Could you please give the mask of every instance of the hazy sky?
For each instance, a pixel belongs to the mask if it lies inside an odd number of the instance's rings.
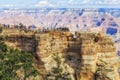
[[[37,7],[47,7],[62,8],[74,8],[89,7],[87,8],[92,7],[101,7],[101,8],[105,7],[109,7],[111,8],[116,7],[120,8],[120,0],[0,0],[0,8],[9,8],[7,7],[16,8],[29,8],[34,7],[32,8]]]

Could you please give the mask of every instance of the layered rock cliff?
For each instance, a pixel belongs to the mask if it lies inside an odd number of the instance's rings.
[[[43,77],[43,80],[119,80],[118,67],[118,58],[116,54],[116,50],[112,38],[109,37],[101,34],[101,33],[98,34],[90,32],[76,32],[74,36],[71,32],[50,32],[38,34],[31,34],[27,33],[21,34],[14,34],[18,32],[16,32],[11,34],[4,34],[3,32],[5,39],[6,37],[5,43],[9,46],[14,48],[18,48],[23,51],[33,52],[31,53],[33,53],[35,57],[34,64],[39,71],[40,71],[40,75],[44,76]]]

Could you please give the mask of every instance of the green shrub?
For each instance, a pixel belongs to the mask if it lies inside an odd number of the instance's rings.
[[[27,80],[25,79],[31,76],[37,76],[39,74],[37,70],[36,70],[32,64],[33,57],[31,53],[23,52],[22,52],[17,49],[10,48],[6,46],[2,40],[0,40],[0,80],[23,80],[21,79]],[[18,71],[22,72],[20,73],[24,75],[23,77],[19,77],[16,72]],[[23,72],[19,70],[23,69]]]
[[[0,33],[2,33],[3,29],[1,25],[0,26]]]

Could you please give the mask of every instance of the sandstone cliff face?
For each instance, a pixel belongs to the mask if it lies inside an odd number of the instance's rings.
[[[34,49],[36,45],[35,46],[36,41],[31,35],[30,37],[23,35],[10,35],[12,36],[7,36],[7,40],[5,40],[5,43],[10,47],[17,48],[23,51],[32,52],[34,52]],[[34,45],[33,46],[33,44],[34,44]]]
[[[31,52],[35,52],[34,49],[35,51],[36,43],[35,45],[36,41],[34,37],[34,34],[30,32],[28,33],[23,32],[25,31],[21,31],[17,29],[4,29],[1,35],[2,36],[5,38],[4,42],[10,47],[17,48],[23,51]]]
[[[78,80],[119,80],[118,69],[117,71],[118,67],[117,67],[118,65],[118,57],[117,57],[114,44],[111,38],[106,36],[103,36],[99,37],[98,41],[95,41],[95,39],[96,39],[98,35],[96,36],[95,34],[91,33],[78,33],[77,35],[80,39],[81,37],[82,42],[81,47],[81,53],[80,51],[81,57],[80,71],[79,75],[80,75]]]
[[[12,44],[11,48],[12,47],[18,48],[24,51],[34,52],[36,59],[34,64],[40,71],[43,76],[43,80],[56,80],[54,79],[61,80],[119,80],[118,67],[118,58],[116,54],[116,50],[113,42],[111,38],[110,37],[99,34],[97,34],[89,32],[76,32],[75,36],[77,37],[73,39],[73,35],[69,32],[47,32],[49,33],[36,34],[28,37],[27,35],[22,36],[9,36],[7,40],[6,39],[6,43],[10,43],[8,45]],[[59,73],[56,73],[56,69],[57,71]]]
[[[45,39],[47,39],[51,41],[44,40],[42,41],[42,38],[40,38],[42,45],[44,43],[44,46],[48,44],[52,44],[47,47],[52,48],[51,49],[51,52],[50,51],[46,52],[43,51],[47,51],[46,47],[44,48],[41,44],[38,50],[42,50],[40,51],[38,51],[39,56],[40,54],[41,59],[43,59],[43,56],[41,57],[42,51],[45,52],[42,54],[44,55],[49,53],[49,54],[51,53],[51,55],[55,53],[60,53],[64,56],[62,57],[66,60],[63,63],[67,64],[69,67],[73,69],[73,72],[69,72],[74,78],[70,77],[74,80],[119,80],[118,69],[118,57],[117,57],[114,44],[111,38],[103,35],[98,35],[94,33],[86,32],[76,32],[76,39],[74,39],[72,34],[68,33],[61,33],[60,32],[58,36],[57,34],[59,33],[54,33],[52,35],[48,34],[45,34],[49,36],[45,36],[44,34]],[[48,64],[50,60],[49,58],[46,62],[46,64]],[[98,36],[98,40],[96,42],[95,40]],[[50,66],[51,64],[47,65]],[[52,60],[51,62],[53,62]],[[55,67],[54,65],[53,67]],[[49,66],[48,68],[50,68]],[[49,39],[50,38],[52,39]],[[55,45],[52,45],[53,44]],[[45,59],[45,56],[44,57]]]

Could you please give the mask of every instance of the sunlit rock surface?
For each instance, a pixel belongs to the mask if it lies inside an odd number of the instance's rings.
[[[5,43],[9,46],[14,48],[18,48],[23,51],[28,51],[33,53],[35,57],[34,64],[39,71],[40,71],[40,75],[42,75],[43,80],[56,80],[54,79],[63,80],[109,80],[119,80],[118,68],[119,66],[119,61],[118,57],[116,53],[116,49],[113,41],[111,37],[107,36],[104,35],[103,32],[97,33],[83,31],[75,32],[74,36],[71,32],[57,32],[53,31],[39,34],[29,33],[28,34],[23,32],[24,33],[18,34],[19,30],[18,32],[13,32],[15,33],[7,32],[10,34],[5,34],[5,32],[4,31],[1,35],[5,37],[7,36],[7,38],[5,41]]]

